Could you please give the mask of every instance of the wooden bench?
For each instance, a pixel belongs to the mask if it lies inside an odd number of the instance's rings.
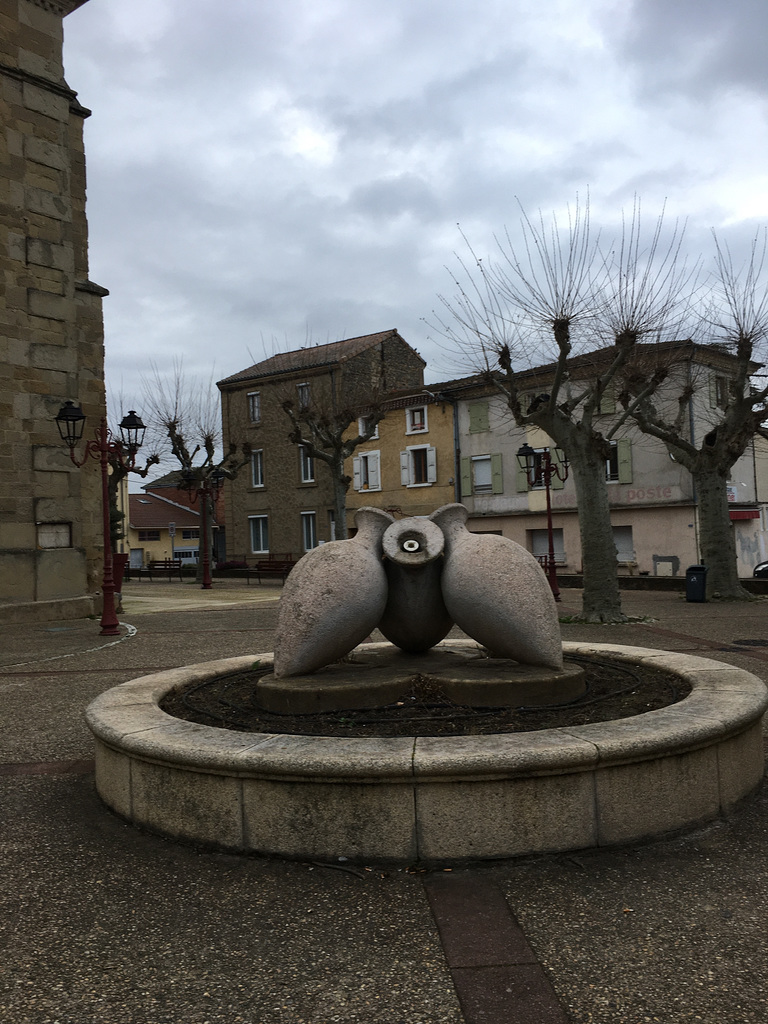
[[[166,576],[170,582],[171,577],[178,576],[179,580],[183,580],[182,571],[182,559],[168,559],[154,560],[150,561],[147,565],[139,571],[139,579],[146,574],[151,582],[154,576]]]
[[[255,575],[258,583],[262,583],[262,576],[267,577],[279,577],[284,582],[290,572],[296,563],[291,559],[283,559],[271,558],[256,562],[254,566],[249,566],[246,571],[246,579],[249,586],[251,576]]]

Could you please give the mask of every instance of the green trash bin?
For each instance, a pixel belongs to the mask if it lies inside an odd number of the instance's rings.
[[[706,578],[708,570],[706,566],[702,565],[695,565],[687,568],[686,573],[686,601],[691,602],[706,602]]]

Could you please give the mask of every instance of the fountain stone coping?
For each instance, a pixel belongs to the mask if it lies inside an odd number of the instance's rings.
[[[555,851],[630,841],[692,826],[725,813],[758,786],[763,774],[762,717],[768,706],[768,691],[760,679],[749,672],[709,659],[643,648],[604,644],[564,643],[564,655],[588,655],[671,671],[692,685],[692,692],[677,704],[630,718],[584,726],[484,736],[366,738],[244,733],[190,723],[168,716],[158,703],[171,689],[272,661],[267,653],[186,666],[138,678],[105,692],[88,706],[86,718],[96,740],[96,784],[104,803],[128,820],[175,838],[237,850],[301,857],[438,862]]]

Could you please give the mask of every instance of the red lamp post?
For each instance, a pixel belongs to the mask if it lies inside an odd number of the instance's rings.
[[[55,418],[61,436],[68,446],[71,460],[78,467],[82,467],[90,456],[101,464],[104,553],[103,578],[102,582],[103,602],[100,634],[110,636],[119,635],[119,622],[116,615],[114,597],[115,589],[110,524],[110,509],[108,485],[110,457],[128,469],[133,467],[138,449],[142,446],[146,427],[133,409],[124,417],[119,426],[121,438],[117,440],[109,429],[106,419],[102,418],[95,432],[95,440],[87,440],[82,460],[75,456],[75,447],[82,438],[86,418],[81,407],[67,400]]]
[[[212,583],[208,520],[209,510],[209,501],[215,503],[226,475],[221,469],[217,468],[209,471],[189,469],[182,471],[182,486],[189,494],[192,502],[202,498],[201,509],[202,555],[203,575],[202,589],[212,589]]]
[[[551,505],[551,483],[553,476],[564,483],[568,476],[568,460],[560,448],[554,448],[554,460],[548,447],[539,453],[525,442],[516,453],[520,468],[525,471],[530,486],[535,487],[543,483],[546,493],[547,526],[548,538],[548,553],[546,559],[546,572],[551,590],[556,601],[560,601],[560,592],[557,580]]]

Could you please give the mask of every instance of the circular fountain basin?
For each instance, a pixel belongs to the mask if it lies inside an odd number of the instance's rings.
[[[726,813],[759,786],[763,775],[762,717],[768,706],[768,692],[762,681],[751,673],[708,659],[642,648],[602,644],[564,643],[564,653],[662,669],[692,685],[691,693],[679,703],[634,717],[590,725],[511,734],[439,737],[351,738],[234,732],[172,718],[158,704],[169,691],[272,660],[269,654],[219,660],[145,676],[106,691],[89,706],[86,719],[96,739],[96,786],[101,799],[122,818],[171,838],[235,851],[320,860],[338,859],[430,864],[556,852],[632,842],[699,825]]]

